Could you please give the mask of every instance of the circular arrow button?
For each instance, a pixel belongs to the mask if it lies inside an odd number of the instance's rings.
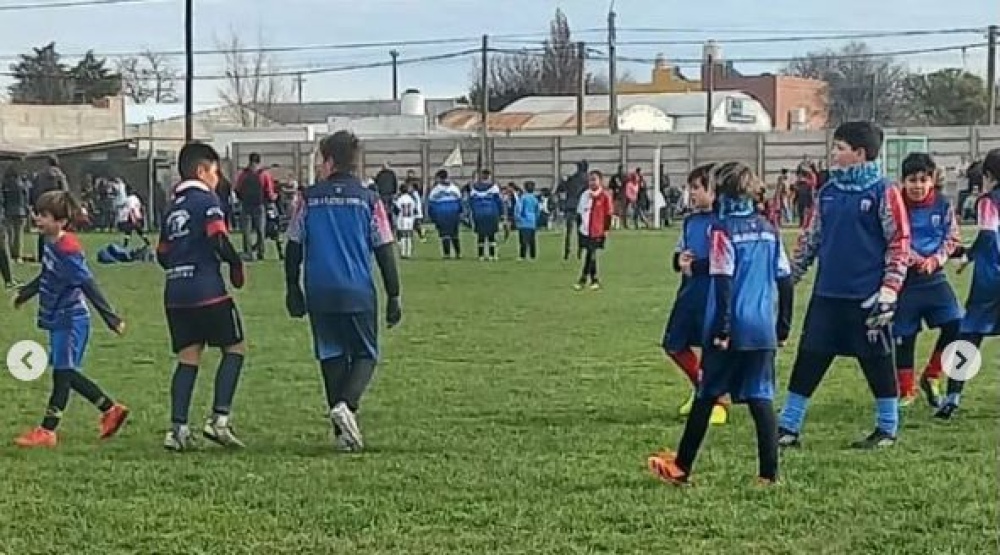
[[[968,341],[959,340],[948,344],[942,352],[941,358],[943,370],[948,377],[957,381],[964,382],[973,378],[980,372],[982,361],[981,353],[977,347]]]
[[[23,340],[14,344],[7,352],[6,359],[8,370],[15,379],[27,382],[36,380],[44,374],[48,364],[48,356],[44,347],[35,341]]]

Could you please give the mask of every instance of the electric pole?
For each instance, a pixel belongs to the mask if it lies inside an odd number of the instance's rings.
[[[609,104],[609,127],[611,134],[619,134],[617,86],[616,57],[616,14],[614,10],[614,3],[612,2],[608,17],[608,44]]]
[[[997,102],[997,75],[996,71],[997,51],[997,41],[1000,34],[1000,26],[992,25],[988,29],[987,77],[988,95],[988,121],[991,126],[996,124]]]
[[[487,158],[487,147],[488,137],[490,88],[489,77],[489,40],[488,35],[482,35],[481,58],[481,64],[480,87],[481,91],[480,106],[480,116],[481,120],[480,131],[480,171],[488,167]]]
[[[585,130],[585,102],[587,94],[586,87],[587,78],[586,71],[586,44],[582,41],[577,43],[578,81],[578,85],[576,109],[576,135],[583,135]],[[616,118],[616,115],[611,116]]]
[[[394,101],[398,101],[399,97],[398,88],[398,62],[399,52],[396,50],[391,50],[390,54],[392,61],[392,97]]]
[[[193,140],[194,80],[193,15],[193,0],[185,0],[185,115],[185,142],[189,144]]]

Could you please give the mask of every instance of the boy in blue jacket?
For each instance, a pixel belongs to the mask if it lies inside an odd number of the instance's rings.
[[[470,210],[477,239],[478,256],[480,260],[497,260],[497,241],[496,236],[499,230],[501,218],[504,212],[504,205],[500,189],[491,179],[491,173],[487,170],[483,170],[479,181],[472,186],[469,195]]]
[[[537,253],[536,234],[541,208],[540,201],[534,193],[535,185],[534,181],[525,182],[524,191],[517,199],[515,204],[514,217],[519,239],[519,259],[529,258],[535,260]]]

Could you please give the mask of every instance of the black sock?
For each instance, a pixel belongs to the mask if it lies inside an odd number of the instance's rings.
[[[759,466],[759,477],[773,481],[777,480],[778,472],[778,449],[776,416],[772,401],[754,400],[747,404],[754,422],[756,431]]]
[[[452,239],[452,244],[454,248],[454,252],[457,259],[461,256],[461,245],[459,236],[455,235]]]
[[[68,404],[73,376],[76,372],[73,370],[53,370],[53,385],[45,415],[43,418],[41,425],[45,430],[55,431],[61,421],[62,415]]]
[[[485,257],[486,251],[486,243],[480,240],[477,244],[477,251],[478,255],[480,258]]]
[[[73,372],[71,379],[71,388],[85,398],[103,413],[113,407],[114,402],[98,385],[80,372]]]
[[[451,257],[451,239],[447,237],[442,237],[441,241],[443,256],[446,257]]]
[[[188,423],[188,419],[191,401],[197,377],[198,370],[198,366],[181,363],[179,362],[175,368],[171,383],[171,422],[175,425],[184,425]]]
[[[676,463],[685,473],[690,474],[699,450],[708,430],[712,411],[716,402],[712,399],[697,398],[693,404],[691,412],[688,417],[682,437],[679,445]]]
[[[355,358],[351,362],[349,371],[343,383],[340,400],[345,402],[352,412],[357,412],[360,405],[361,398],[369,385],[374,375],[376,366],[376,361],[371,358]]]
[[[4,284],[12,283],[12,277],[9,258],[4,246],[0,246],[0,277],[2,277]]]
[[[343,386],[347,378],[349,370],[349,362],[347,357],[342,356],[321,361],[320,365],[326,399],[327,400],[328,408],[332,409],[341,399]]]
[[[228,415],[231,409],[244,361],[244,354],[228,352],[223,355],[216,373],[213,406],[213,413],[217,415]]]

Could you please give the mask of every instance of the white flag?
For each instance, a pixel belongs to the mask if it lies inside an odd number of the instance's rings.
[[[443,166],[450,168],[459,167],[463,166],[463,161],[460,147],[457,143],[453,150],[448,156],[445,160]]]

